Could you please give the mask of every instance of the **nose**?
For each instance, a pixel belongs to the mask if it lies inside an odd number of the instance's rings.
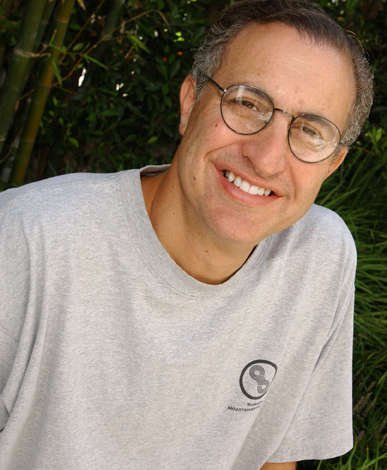
[[[280,174],[285,170],[289,156],[290,151],[288,141],[288,135],[290,123],[289,117],[293,115],[275,107],[275,111],[281,111],[274,114],[269,124],[259,132],[255,134],[244,136],[245,140],[243,144],[243,155],[250,160],[255,170],[261,177],[272,178]]]

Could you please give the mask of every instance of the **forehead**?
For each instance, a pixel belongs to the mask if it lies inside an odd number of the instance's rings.
[[[355,99],[355,85],[353,71],[349,61],[340,53],[331,47],[323,45],[318,45],[298,33],[294,28],[277,23],[266,25],[251,25],[244,29],[229,45],[221,67],[215,75],[222,86],[227,87],[235,83],[246,83],[261,88],[273,99],[275,106],[285,109],[293,114],[297,114],[301,112],[309,112],[322,115],[338,123],[341,128],[345,125],[350,109]]]

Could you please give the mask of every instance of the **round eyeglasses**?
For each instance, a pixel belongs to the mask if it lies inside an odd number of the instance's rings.
[[[295,116],[281,109],[275,107],[273,102],[269,96],[259,89],[249,85],[236,84],[224,89],[211,78],[207,76],[205,77],[223,93],[220,102],[220,111],[225,124],[233,131],[242,135],[249,135],[257,133],[265,128],[271,121],[276,110],[291,117],[288,133],[288,141],[289,147],[294,156],[300,160],[309,163],[317,163],[325,160],[335,153],[339,146],[345,144],[341,139],[341,134],[337,126],[326,118],[312,114],[303,114]]]

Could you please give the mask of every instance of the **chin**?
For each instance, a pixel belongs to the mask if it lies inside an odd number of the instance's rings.
[[[235,244],[243,246],[251,249],[272,233],[260,230],[258,232],[256,223],[252,225],[251,220],[244,222],[240,221],[231,223],[226,219],[221,223],[211,224],[210,230],[220,243],[235,245]]]

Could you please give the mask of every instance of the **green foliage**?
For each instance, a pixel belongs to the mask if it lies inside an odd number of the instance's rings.
[[[387,128],[387,15],[387,3],[383,0],[319,0],[317,3],[323,7],[344,29],[356,32],[368,54],[369,58],[375,77],[375,97],[373,109],[369,120],[377,127]]]
[[[354,424],[355,446],[354,450],[342,458],[319,462],[307,462],[300,464],[300,470],[340,470],[363,469],[382,470],[387,468],[387,291],[386,287],[387,269],[387,138],[385,130],[367,125],[363,135],[351,152],[342,166],[324,184],[316,202],[334,210],[343,218],[354,236],[358,253],[358,262],[356,282],[354,355]]]
[[[107,172],[136,167],[150,163],[163,163],[171,160],[179,140],[178,128],[179,118],[179,89],[192,64],[192,57],[206,30],[206,5],[191,1],[176,3],[171,0],[147,0],[143,2],[129,1],[125,3],[118,23],[109,36],[105,31],[105,38],[102,32],[109,16],[109,5],[107,1],[97,10],[97,2],[86,3],[86,12],[78,7],[73,13],[67,37],[67,45],[58,61],[53,62],[56,79],[56,83],[48,102],[34,150],[33,159],[27,177],[27,182],[67,171],[90,171]],[[84,81],[80,87],[78,83],[81,76],[86,71]]]
[[[200,43],[210,19],[223,5],[206,0],[200,2],[187,0],[130,0],[125,3],[112,31],[105,31],[113,10],[110,2],[89,0],[84,11],[79,5],[74,9],[66,39],[66,44],[59,61],[54,62],[56,83],[49,98],[26,181],[32,181],[68,171],[95,171],[104,172],[136,167],[150,163],[164,163],[170,161],[179,142],[178,124],[179,120],[178,94],[181,83],[189,71],[194,53]],[[374,126],[387,128],[387,54],[386,3],[382,0],[365,1],[357,0],[319,0],[318,4],[324,7],[344,28],[356,31],[368,52],[376,74],[376,101],[370,120]],[[17,122],[8,139],[8,146],[14,142],[20,123]],[[13,11],[6,21],[10,20],[20,19],[20,12]],[[28,104],[25,98],[19,104],[19,116]],[[6,30],[9,40],[14,39],[17,29]],[[47,29],[46,41],[51,42],[54,31]],[[77,82],[85,69],[86,74],[82,87]],[[25,93],[34,88],[34,78],[26,87]],[[66,107],[57,107],[52,101],[54,97]],[[9,146],[0,158],[0,162],[9,151]]]

